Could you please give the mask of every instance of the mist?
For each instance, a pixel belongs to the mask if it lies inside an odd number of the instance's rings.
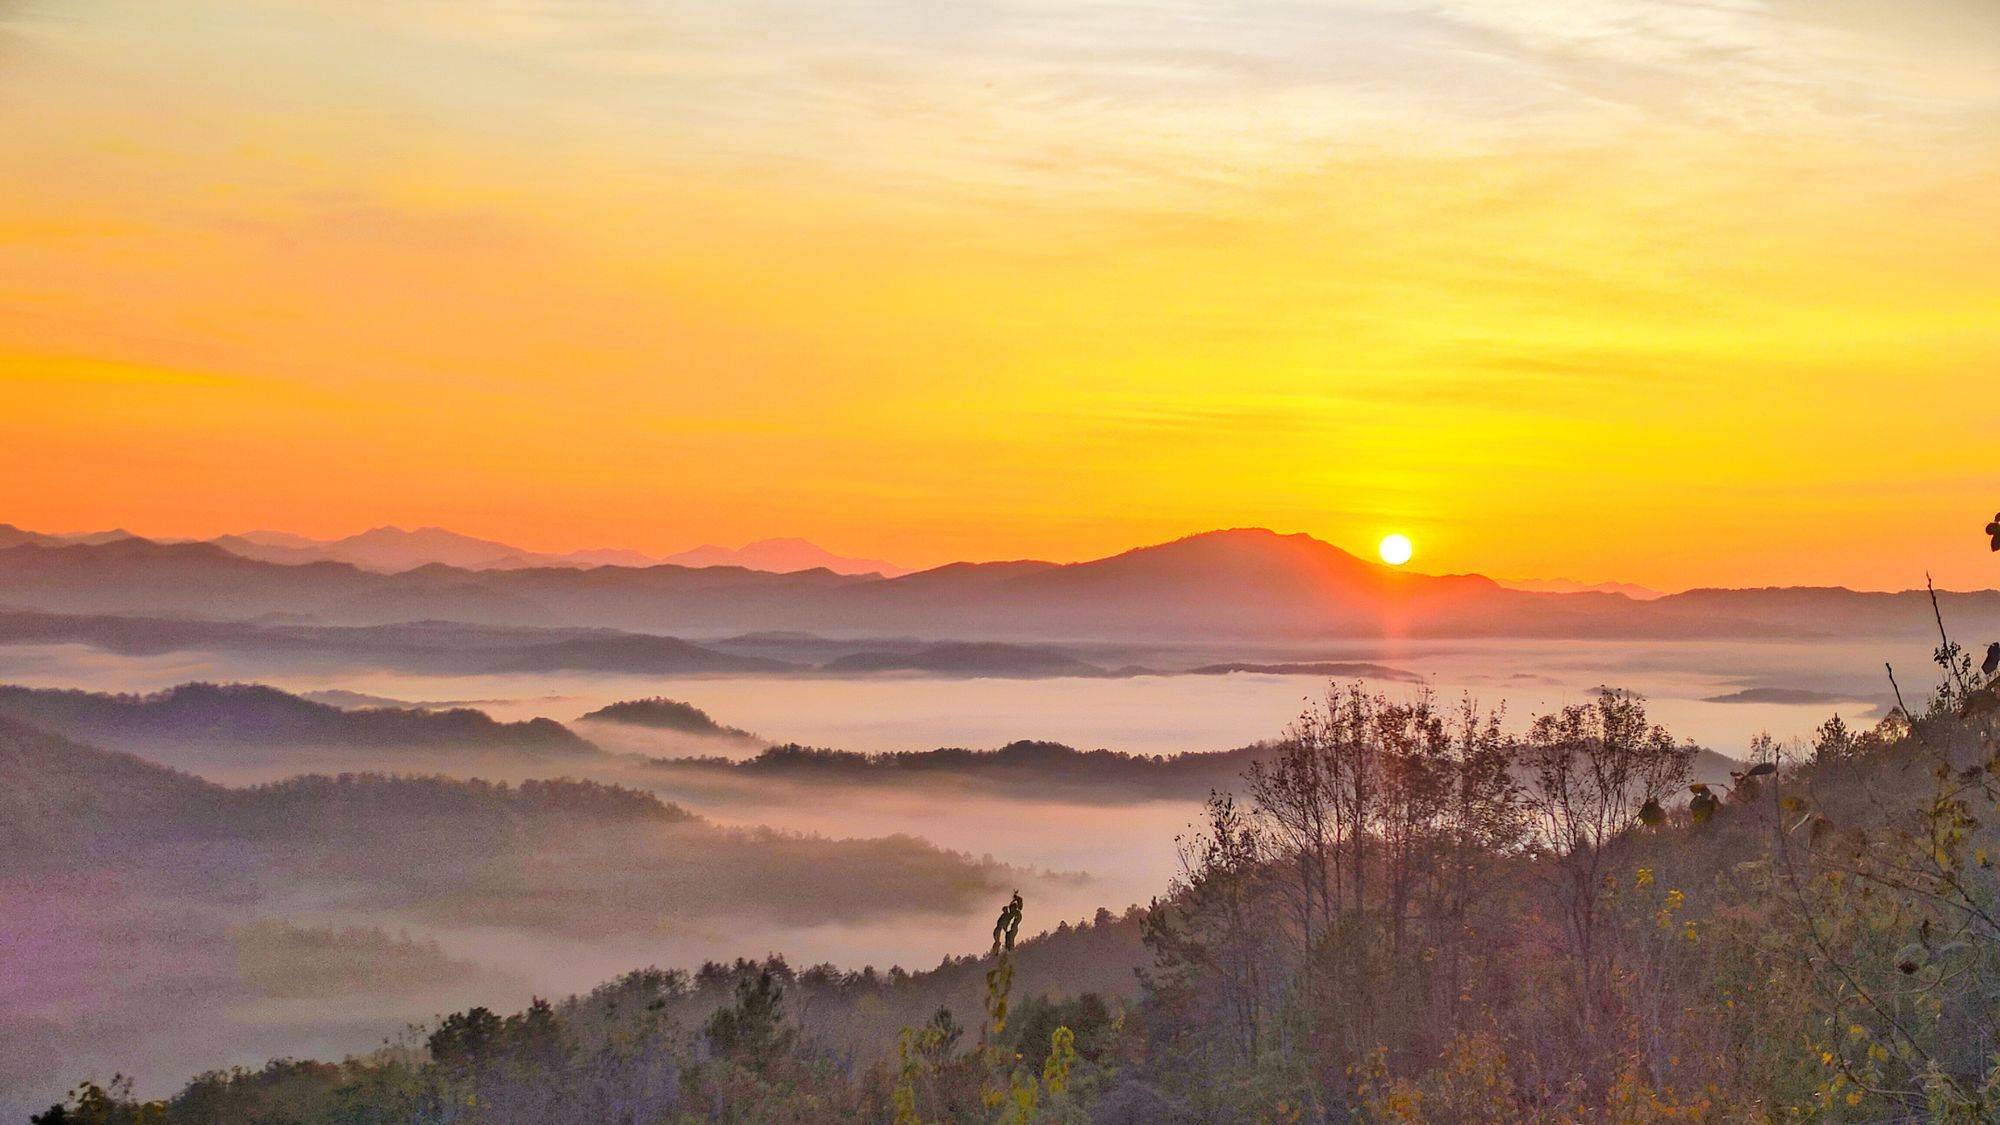
[[[98,725],[93,740],[227,787],[266,786],[305,774],[424,775],[513,785],[565,778],[647,794],[675,808],[661,824],[546,824],[487,855],[463,851],[463,826],[412,828],[403,812],[380,839],[316,818],[311,840],[236,839],[246,816],[270,830],[274,795],[195,819],[229,839],[77,864],[59,876],[8,881],[8,944],[33,971],[15,976],[1,1005],[14,1052],[0,1085],[25,1106],[45,1102],[79,1074],[135,1073],[142,1092],[163,1093],[195,1070],[292,1054],[330,1058],[378,1044],[404,1026],[476,1004],[512,1011],[534,996],[578,993],[629,970],[780,953],[796,964],[921,968],[983,946],[996,901],[1022,889],[1036,930],[1149,901],[1177,871],[1174,838],[1198,817],[1210,776],[1132,776],[931,768],[797,773],[749,767],[767,746],[785,742],[872,754],[996,748],[1028,737],[1183,762],[1271,739],[1326,682],[1324,676],[1259,673],[1042,680],[886,675],[847,678],[657,677],[610,673],[419,675],[322,657],[272,665],[219,653],[118,654],[70,644],[0,647],[0,680],[31,686],[146,693],[193,681],[251,680],[357,707],[472,708],[500,724],[450,744],[225,737]],[[1739,751],[1758,732],[1801,735],[1838,708],[1860,717],[1881,706],[1878,646],[1715,643],[1561,645],[1487,642],[1259,651],[1259,658],[1374,661],[1397,678],[1374,684],[1402,696],[1424,679],[1441,692],[1471,691],[1521,720],[1610,682],[1649,694],[1655,715],[1706,745]],[[691,702],[729,733],[705,734],[583,717],[612,703],[653,697]],[[560,722],[584,747],[518,744],[533,720]],[[1218,755],[1213,776],[1234,777],[1241,763]]]

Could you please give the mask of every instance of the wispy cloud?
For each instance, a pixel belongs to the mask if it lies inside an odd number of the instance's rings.
[[[1638,127],[1841,132],[1874,127],[1889,112],[1902,132],[1923,124],[1942,129],[1996,96],[1992,69],[1946,58],[1958,82],[1912,72],[1899,54],[1923,48],[1942,16],[1968,0],[1918,0],[1903,43],[1858,25],[1843,5],[1784,0],[1181,0],[1081,5],[1032,0],[902,1],[836,6],[765,0],[712,4],[597,0],[389,3],[344,4],[337,18],[391,34],[424,36],[459,45],[525,77],[522,94],[559,113],[566,102],[587,98],[600,125],[615,114],[699,136],[709,154],[773,155],[836,166],[871,165],[948,182],[1080,187],[1137,173],[1226,181],[1309,165],[1347,147],[1384,145],[1431,151],[1489,151],[1531,140],[1569,144]]]

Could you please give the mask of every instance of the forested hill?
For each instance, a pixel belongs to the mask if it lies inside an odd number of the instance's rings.
[[[81,746],[54,734],[0,715],[0,871],[69,856],[93,861],[100,853],[165,830],[190,811],[201,809],[224,793],[223,788],[127,754]]]
[[[1264,742],[1225,751],[1194,751],[1173,755],[1132,754],[1107,749],[1081,750],[1056,742],[1022,740],[991,750],[948,747],[929,750],[867,753],[789,744],[771,747],[746,760],[717,756],[652,758],[650,767],[680,779],[709,780],[722,777],[783,782],[878,786],[917,785],[972,787],[1024,798],[1065,798],[1109,804],[1157,800],[1203,800],[1213,792],[1244,792],[1251,767],[1281,753],[1279,742]],[[1743,763],[1706,749],[1692,748],[1691,769],[1693,779],[1713,783],[1723,782]]]
[[[743,741],[755,739],[751,732],[719,723],[705,711],[688,703],[662,697],[615,702],[580,716],[578,722],[597,722],[614,723],[706,737]]]
[[[298,1044],[297,1022],[340,1029],[343,1042],[366,1043],[441,1005],[467,1002],[442,973],[468,971],[461,949],[501,977],[521,949],[655,949],[741,928],[930,924],[982,909],[1013,886],[1035,887],[1038,876],[901,837],[838,839],[718,826],[645,792],[583,781],[495,782],[371,774],[296,777],[264,785],[227,787],[0,717],[0,936],[7,1000],[0,1009],[0,1115],[25,1112],[20,1097],[56,1097],[74,1068],[107,1076],[139,1056],[155,1071],[200,1067],[257,1039],[260,1020]],[[294,989],[310,980],[338,980],[338,989],[302,1012]],[[453,934],[454,956],[421,948],[431,934]],[[375,953],[431,964],[429,970],[372,963]]]
[[[976,786],[1028,798],[1070,796],[1111,803],[1164,799],[1203,800],[1211,791],[1238,788],[1250,763],[1271,752],[1265,744],[1214,752],[1190,752],[1171,756],[1132,754],[1105,749],[1082,751],[1059,743],[1022,740],[990,751],[951,747],[930,750],[866,753],[788,744],[767,749],[742,761],[720,757],[652,758],[653,768],[681,776],[709,774],[760,780],[889,786],[923,784]]]
[[[121,752],[100,749],[0,716],[0,868],[78,869],[118,855],[131,862],[176,865],[197,855],[190,848],[213,845],[250,849],[266,860],[284,856],[307,858],[322,872],[335,864],[363,872],[378,861],[388,874],[417,854],[444,868],[455,856],[471,862],[486,848],[517,852],[555,843],[561,833],[620,824],[696,823],[694,816],[649,794],[590,782],[530,781],[517,786],[481,781],[375,775],[307,776],[242,789],[217,785]],[[248,877],[259,874],[245,851],[239,871]]]
[[[839,840],[775,832],[721,828],[646,792],[586,781],[526,781],[517,785],[440,777],[367,774],[308,776],[241,788],[217,786],[127,755],[81,745],[7,719],[0,722],[0,871],[83,872],[115,858],[134,887],[148,894],[242,902],[319,887],[341,898],[440,921],[471,921],[563,932],[642,932],[668,918],[747,916],[797,920],[858,919],[887,913],[960,911],[1026,875],[903,837]]]
[[[0,714],[84,741],[142,753],[161,744],[184,743],[390,750],[474,750],[510,753],[542,758],[597,755],[597,747],[553,720],[540,718],[521,722],[500,722],[474,709],[339,708],[256,684],[189,683],[150,695],[126,695],[0,685]]]

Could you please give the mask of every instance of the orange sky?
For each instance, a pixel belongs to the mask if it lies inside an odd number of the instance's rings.
[[[668,4],[650,0],[184,0],[16,0],[0,11],[0,282],[0,520],[49,531],[118,525],[169,536],[275,527],[321,535],[432,522],[541,549],[620,545],[658,551],[784,534],[914,566],[961,558],[1081,558],[1222,525],[1307,531],[1360,551],[1393,529],[1416,540],[1418,568],[1683,585],[1793,583],[2000,585],[1978,529],[2000,503],[2000,17],[1991,1],[1356,0],[1319,5],[1207,0],[1062,5],[1033,0]]]

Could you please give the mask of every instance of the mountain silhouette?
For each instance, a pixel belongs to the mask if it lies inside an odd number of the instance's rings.
[[[909,571],[883,560],[842,557],[802,538],[770,538],[735,548],[707,545],[664,558],[629,549],[603,548],[556,553],[534,551],[433,526],[411,529],[385,525],[339,539],[317,540],[290,533],[264,530],[219,536],[207,541],[244,557],[287,565],[332,560],[379,572],[398,573],[436,564],[471,570],[616,566],[636,568],[667,564],[693,568],[732,567],[777,573],[824,569],[840,575],[902,575]],[[58,545],[82,541],[81,537],[46,536],[0,524],[0,548],[27,542]]]
[[[787,573],[822,568],[837,574],[853,575],[874,574],[891,577],[909,573],[907,569],[879,559],[859,559],[840,556],[802,538],[774,538],[756,541],[733,549],[710,544],[669,556],[659,561],[689,567],[734,566],[777,573]]]
[[[1208,532],[1075,564],[1021,561],[954,564],[892,578],[837,574],[825,567],[782,574],[730,566],[472,568],[434,563],[392,574],[337,561],[289,565],[255,561],[213,544],[122,539],[97,545],[26,543],[0,548],[0,584],[8,608],[66,614],[249,620],[265,617],[330,625],[389,625],[422,620],[717,637],[771,630],[938,641],[1319,639],[1344,637],[1757,638],[1839,636],[1924,640],[1931,621],[1926,592],[1872,593],[1835,588],[1699,589],[1643,601],[1610,592],[1546,593],[1510,589],[1479,575],[1429,575],[1370,562],[1310,536],[1253,529]],[[647,671],[729,670],[716,654],[622,638],[574,638],[540,656],[570,668],[637,664]],[[1968,635],[2000,634],[2000,592],[1939,592],[1947,618]]]

